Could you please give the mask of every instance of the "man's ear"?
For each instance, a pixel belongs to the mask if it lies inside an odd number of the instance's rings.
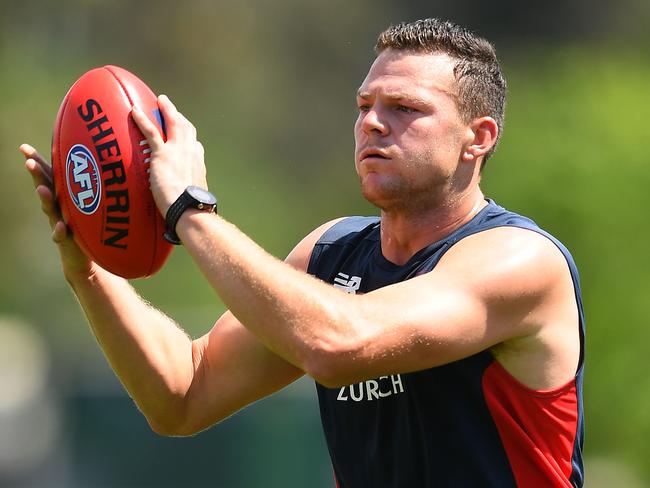
[[[470,129],[474,135],[473,139],[467,146],[463,152],[462,157],[463,161],[469,161],[476,160],[480,157],[485,155],[496,143],[499,132],[498,123],[491,117],[486,116],[474,119],[470,125]]]

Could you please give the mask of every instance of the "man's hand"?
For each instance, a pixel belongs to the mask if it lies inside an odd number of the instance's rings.
[[[132,115],[134,120],[146,138],[151,149],[150,178],[151,188],[157,207],[164,217],[169,207],[181,194],[188,186],[192,185],[207,189],[206,172],[204,161],[204,150],[202,145],[197,139],[196,129],[187,118],[182,115],[165,95],[160,95],[157,100],[167,128],[167,142],[164,141],[158,129],[137,106],[133,108]]]
[[[26,159],[25,166],[32,178],[36,192],[40,198],[42,211],[48,219],[52,230],[52,239],[57,245],[60,254],[64,275],[69,282],[79,279],[87,279],[95,273],[97,265],[88,258],[73,240],[71,233],[64,222],[54,196],[54,189],[52,168],[42,156],[31,146],[27,144],[22,144],[19,149]]]

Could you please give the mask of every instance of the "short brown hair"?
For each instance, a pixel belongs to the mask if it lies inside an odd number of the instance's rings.
[[[503,131],[506,99],[506,81],[497,58],[495,50],[491,43],[468,30],[451,22],[430,18],[391,26],[380,34],[375,47],[377,54],[389,48],[399,50],[434,53],[439,52],[444,53],[458,60],[453,71],[459,89],[457,102],[460,115],[466,123],[478,117],[489,116],[495,120],[499,130],[497,142],[485,156],[483,163],[493,154]]]

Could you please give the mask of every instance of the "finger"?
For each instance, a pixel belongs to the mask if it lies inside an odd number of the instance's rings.
[[[163,106],[171,113],[178,112],[177,108],[167,95],[163,94],[162,94],[158,96],[158,102],[159,106]]]
[[[64,222],[58,219],[53,226],[52,234],[51,236],[53,241],[57,244],[64,244],[68,237],[68,229]]]
[[[166,95],[160,95],[158,98],[158,104],[162,115],[166,123],[167,135],[168,139],[176,139],[183,133],[184,117],[178,111],[176,107]]]
[[[181,113],[177,112],[179,123],[179,127],[182,127],[183,131],[183,136],[188,140],[197,140],[197,130],[195,126]]]
[[[134,105],[131,114],[136,124],[146,139],[151,149],[155,151],[159,149],[164,145],[164,141],[158,129],[154,124],[139,107]]]
[[[36,187],[41,184],[45,185],[49,187],[54,187],[51,178],[47,175],[42,167],[34,159],[30,158],[25,161],[25,166],[29,173],[32,178],[33,183],[35,188]]]
[[[47,164],[46,160],[42,157],[34,147],[28,144],[24,143],[18,148],[23,154],[26,158],[32,158],[36,160],[42,164]]]
[[[57,202],[56,202],[53,194],[49,188],[43,185],[39,185],[36,189],[36,193],[38,194],[41,204],[41,209],[48,219],[51,227],[54,227],[57,221],[61,220],[62,218]]]
[[[18,148],[27,159],[33,159],[41,168],[43,172],[50,181],[52,181],[52,168],[50,164],[41,156],[35,148],[28,144],[23,144]]]

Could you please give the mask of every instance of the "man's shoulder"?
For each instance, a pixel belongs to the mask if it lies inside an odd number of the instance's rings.
[[[489,204],[482,216],[465,229],[460,231],[456,239],[452,238],[450,243],[457,252],[475,252],[474,246],[481,248],[476,257],[495,258],[502,254],[506,256],[527,256],[543,260],[547,258],[560,261],[564,266],[568,263],[570,268],[575,268],[573,257],[565,245],[556,237],[540,226],[532,219],[526,216],[507,209],[497,204],[492,200],[488,200]],[[536,252],[541,254],[535,256]]]
[[[348,216],[329,222],[330,225],[321,226],[318,230],[323,230],[318,237],[314,244],[344,244],[348,241],[355,240],[365,237],[379,226],[380,218],[376,216]]]
[[[571,278],[571,272],[575,266],[570,254],[566,253],[557,240],[537,227],[525,227],[505,225],[490,228],[465,237],[450,248],[440,261],[437,267],[440,272],[453,270],[453,274],[469,282],[476,282],[478,288],[495,295],[527,294],[538,295],[552,290],[557,284]]]
[[[285,261],[301,271],[307,271],[312,252],[315,246],[319,243],[327,242],[332,243],[346,236],[372,224],[373,221],[377,223],[380,219],[377,217],[365,217],[353,216],[351,217],[340,217],[329,221],[322,224],[313,230],[302,239],[292,250],[287,257]]]
[[[286,261],[294,267],[303,271],[307,271],[314,249],[326,245],[342,245],[358,240],[366,238],[373,230],[378,229],[380,218],[376,217],[354,216],[335,218],[321,225],[312,231],[299,242],[287,257]]]

